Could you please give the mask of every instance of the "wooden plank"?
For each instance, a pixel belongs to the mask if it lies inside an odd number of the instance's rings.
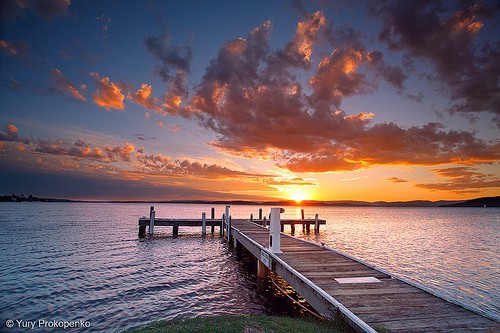
[[[475,319],[458,317],[440,318],[440,320],[436,320],[436,318],[420,319],[422,318],[414,319],[406,319],[404,318],[396,320],[389,320],[373,321],[369,322],[370,325],[375,326],[388,328],[392,332],[414,332],[418,330],[430,332],[456,332],[459,328],[463,329],[468,328],[470,332],[488,332],[489,328],[493,332],[499,332],[497,330],[500,326],[496,325],[492,322],[488,323],[481,320],[477,320],[477,315]]]

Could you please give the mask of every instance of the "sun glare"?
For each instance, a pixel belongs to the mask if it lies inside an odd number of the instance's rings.
[[[290,193],[290,199],[295,201],[297,203],[301,203],[302,201],[307,199],[307,194],[303,192],[299,191],[295,191]]]

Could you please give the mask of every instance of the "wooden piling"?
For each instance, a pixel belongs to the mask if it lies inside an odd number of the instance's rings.
[[[262,221],[263,221],[262,224],[263,222],[263,227],[266,227],[267,225],[267,220],[265,215]]]
[[[213,206],[211,209],[211,219],[215,219],[215,209]],[[213,224],[211,227],[211,234],[214,234],[215,227]]]
[[[154,206],[151,206],[150,209],[150,218],[149,231],[149,235],[153,235],[154,231],[154,227],[155,215]]]
[[[259,220],[262,220],[262,208],[259,208]]]
[[[145,235],[146,230],[146,226],[139,226],[139,238],[143,238]]]
[[[227,220],[227,233],[226,237],[227,239],[227,243],[229,244],[231,240],[231,216],[229,216],[229,218]]]
[[[314,231],[315,233],[319,233],[319,219],[318,214],[315,214],[315,226]]]
[[[224,236],[224,232],[225,226],[224,227],[225,219],[225,214],[223,214],[221,218],[220,234],[221,238],[222,237]]]
[[[304,209],[301,209],[301,219],[304,220],[305,218],[304,213]],[[302,224],[302,232],[304,232],[306,228],[306,225],[304,224]]]
[[[257,277],[260,278],[267,278],[267,277],[269,273],[269,268],[263,263],[259,260],[257,260],[258,265],[257,270]]]
[[[202,235],[206,235],[206,214],[204,211],[202,214]]]
[[[173,236],[174,238],[178,237],[179,226],[173,226]]]
[[[253,215],[251,212],[250,217],[250,221],[253,221]]]

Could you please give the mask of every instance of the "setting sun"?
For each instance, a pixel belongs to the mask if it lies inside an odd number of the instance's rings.
[[[298,203],[302,202],[303,200],[307,200],[308,198],[308,194],[302,191],[297,190],[297,191],[290,192],[290,199],[295,201]]]

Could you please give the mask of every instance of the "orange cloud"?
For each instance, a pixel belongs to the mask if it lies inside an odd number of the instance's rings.
[[[118,110],[124,110],[124,106],[123,102],[125,97],[122,91],[126,87],[122,84],[116,84],[110,81],[109,77],[100,78],[99,73],[93,73],[89,74],[96,80],[97,88],[96,92],[92,96],[95,103],[109,111],[111,110],[111,108]]]
[[[130,155],[135,151],[135,147],[127,141],[123,147],[118,146],[112,147],[108,146],[103,149],[97,147],[93,148],[89,147],[81,138],[73,146],[69,146],[63,143],[61,144],[52,144],[47,141],[40,140],[36,145],[32,147],[32,151],[34,152],[52,155],[63,156],[69,156],[81,159],[88,159],[106,162],[116,162],[119,158],[124,161],[130,162]]]
[[[7,131],[9,134],[16,135],[18,133],[18,129],[14,124],[10,124],[6,126]]]
[[[450,168],[443,168],[430,170],[435,173],[437,177],[445,178],[447,182],[435,183],[423,183],[414,185],[417,187],[430,190],[451,191],[457,193],[472,193],[479,192],[483,189],[490,188],[500,188],[500,179],[493,174],[486,174],[476,171],[477,169],[466,167],[452,167]]]
[[[5,126],[5,131],[0,131],[0,141],[19,141],[21,140],[18,135],[18,128],[13,124],[9,124]]]
[[[133,145],[127,142],[126,142],[124,147],[121,147],[117,146],[113,148],[109,147],[109,146],[105,148],[105,150],[107,154],[108,159],[113,160],[111,161],[116,161],[117,157],[119,157],[124,161],[130,161],[130,154],[134,152],[135,149]]]
[[[273,176],[258,174],[253,174],[235,170],[216,164],[211,164],[201,163],[198,161],[190,161],[186,159],[182,160],[173,159],[169,156],[165,156],[161,154],[155,155],[143,155],[137,156],[141,166],[140,171],[149,174],[154,174],[178,177],[189,177],[213,179],[235,179],[239,180],[252,179],[258,179],[264,177],[271,177]]]
[[[152,97],[153,89],[151,85],[143,84],[137,92],[133,94],[129,93],[126,98],[133,101],[143,107],[152,111],[161,112],[162,108],[158,106],[158,102],[156,98]]]
[[[390,177],[392,178],[388,178],[385,180],[395,183],[401,183],[408,182],[408,180],[399,178],[397,177]]]
[[[323,13],[318,11],[313,14],[306,20],[298,23],[295,37],[291,45],[295,48],[298,53],[302,56],[304,61],[310,61],[312,53],[313,45],[316,40],[316,36],[321,27],[326,23],[326,19]]]
[[[297,39],[304,38],[308,41],[314,41],[319,38],[324,22],[319,12],[301,23],[295,37],[281,50],[270,52],[269,38],[270,22],[266,23],[253,30],[247,37],[230,41],[220,48],[216,58],[211,61],[188,107],[195,112],[200,124],[218,134],[218,139],[210,144],[231,154],[247,157],[266,156],[276,161],[279,167],[299,172],[324,172],[342,170],[354,170],[375,165],[438,165],[454,163],[465,164],[490,163],[500,160],[500,144],[485,141],[466,131],[446,131],[444,124],[430,123],[420,126],[404,127],[394,123],[373,124],[373,113],[348,114],[341,109],[343,100],[348,97],[370,93],[376,87],[367,76],[367,70],[380,75],[401,93],[405,92],[404,83],[407,77],[402,68],[385,64],[382,53],[377,51],[367,52],[353,31],[339,31],[343,45],[321,60],[319,66],[313,71],[309,81],[311,90],[304,89],[301,82],[291,77],[290,70],[296,67],[308,68],[302,54],[298,57]],[[334,33],[330,29],[324,33]]]

